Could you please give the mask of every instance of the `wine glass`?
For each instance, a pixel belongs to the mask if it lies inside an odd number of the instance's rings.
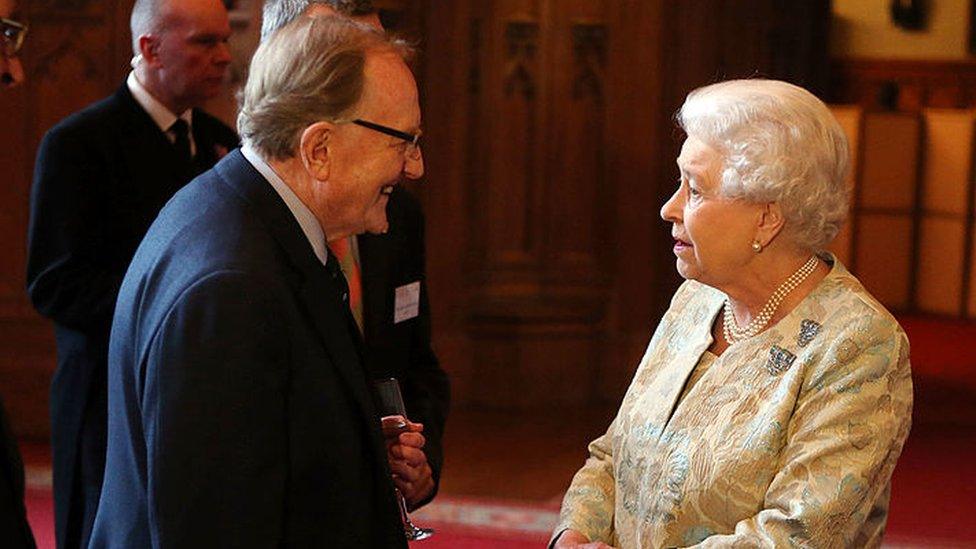
[[[398,436],[402,432],[407,430],[407,415],[398,382],[394,377],[376,381],[375,386],[379,399],[381,419],[384,435],[389,438]],[[433,535],[434,530],[430,528],[419,528],[412,523],[409,517],[404,497],[398,488],[394,487],[406,538],[411,541],[417,541],[429,538]]]

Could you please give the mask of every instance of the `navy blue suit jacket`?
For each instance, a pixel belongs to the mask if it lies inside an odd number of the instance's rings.
[[[121,287],[112,329],[109,364],[109,437],[105,479],[90,547],[405,547],[378,417],[350,313],[340,298],[337,282],[317,259],[293,215],[267,181],[236,151],[180,191],[159,215],[137,251]]]

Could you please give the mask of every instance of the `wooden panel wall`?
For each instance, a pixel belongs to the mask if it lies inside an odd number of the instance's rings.
[[[454,338],[462,341],[464,366],[451,364],[460,398],[475,404],[517,408],[592,402],[605,331],[613,252],[607,244],[614,184],[607,174],[609,22],[604,2],[501,1],[469,4],[454,12],[468,36],[456,44],[467,56],[467,70],[458,70],[450,111],[438,112],[439,99],[428,101],[427,117],[455,117],[464,126],[452,159],[464,183],[455,200],[463,249],[457,256],[442,254],[439,207],[429,207],[432,286],[439,292],[437,265],[446,260],[461,267],[452,274],[465,290],[453,296],[464,309],[453,316]],[[431,66],[428,87],[433,97],[440,68]],[[430,49],[431,64],[455,62]],[[443,190],[436,175],[430,175],[432,195]],[[428,124],[432,142],[440,125]],[[437,162],[431,159],[428,173],[436,173]],[[431,44],[437,30],[431,26]]]
[[[834,59],[828,97],[835,102],[856,105],[863,113],[865,140],[862,146],[868,172],[877,167],[876,173],[858,174],[868,187],[851,222],[861,234],[853,234],[853,248],[859,249],[851,267],[886,305],[896,310],[976,318],[976,269],[972,269],[976,251],[973,241],[976,184],[973,179],[973,111],[976,107],[976,61]],[[890,246],[871,246],[873,238],[883,238]]]
[[[857,104],[868,110],[895,110],[907,112],[917,112],[925,107],[948,108],[976,108],[976,61],[889,60],[840,58],[832,61],[829,96],[831,102],[849,104]]]
[[[387,24],[418,39],[422,55],[416,64],[424,109],[426,177],[412,186],[425,205],[435,346],[455,385],[455,404],[509,409],[573,407],[618,402],[677,283],[668,229],[657,213],[675,178],[674,160],[681,138],[670,117],[691,88],[727,77],[761,75],[786,77],[815,87],[826,55],[825,37],[818,34],[824,0],[803,0],[789,12],[772,0],[453,0],[378,0]],[[0,234],[5,261],[0,269],[0,385],[23,432],[46,433],[46,393],[55,353],[49,326],[32,314],[22,287],[29,182],[37,141],[51,123],[119,86],[129,58],[127,19],[132,0],[44,2],[29,6],[32,29],[26,61],[33,78],[28,87],[3,97],[4,138],[19,144],[0,159],[12,181],[0,189],[6,204]],[[757,37],[744,46],[743,35]]]
[[[131,57],[128,35],[128,17],[132,0],[35,0],[21,3],[31,28],[22,56],[28,76],[26,84],[12,90],[0,90],[0,173],[4,176],[0,189],[0,255],[0,388],[17,431],[25,436],[46,437],[48,430],[47,398],[49,382],[55,363],[53,333],[49,323],[37,316],[28,302],[25,288],[26,237],[30,184],[37,145],[46,130],[60,119],[83,106],[110,93],[121,83]]]
[[[827,1],[796,2],[790,10],[771,0],[735,2],[725,0],[643,1],[497,0],[459,2],[428,2],[428,61],[424,75],[427,177],[428,257],[434,312],[435,343],[454,380],[459,404],[511,408],[574,406],[618,401],[666,304],[677,284],[668,226],[659,219],[659,206],[671,191],[676,171],[673,163],[681,139],[670,117],[691,88],[725,78],[760,74],[788,78],[818,89],[825,82]]]

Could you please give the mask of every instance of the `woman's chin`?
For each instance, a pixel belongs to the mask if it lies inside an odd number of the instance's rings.
[[[676,269],[679,275],[686,280],[692,280],[697,279],[698,271],[695,267],[679,257],[676,261]]]

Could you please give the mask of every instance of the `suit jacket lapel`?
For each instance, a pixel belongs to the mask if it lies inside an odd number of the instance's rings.
[[[711,331],[715,318],[721,307],[721,301],[708,300],[704,303],[699,311],[684,315],[680,321],[686,324],[677,330],[687,330],[690,335],[680,350],[673,359],[669,368],[673,373],[668,382],[668,391],[663,401],[668,403],[667,415],[665,424],[669,426],[677,408],[680,404],[679,400],[691,375],[698,364],[702,356],[712,343]],[[667,428],[660,432],[662,436]]]
[[[215,168],[224,181],[252,207],[284,250],[299,276],[298,289],[306,313],[317,329],[325,349],[346,385],[347,390],[359,407],[380,457],[385,456],[384,444],[379,427],[378,414],[367,385],[368,381],[354,337],[348,327],[348,317],[352,316],[343,309],[347,306],[340,301],[338,288],[316,256],[294,217],[272,187],[243,156],[239,149],[227,155]]]
[[[140,163],[139,170],[133,173],[143,173],[154,174],[169,182],[182,182],[168,193],[171,195],[198,174],[194,171],[193,167],[177,154],[174,146],[151,117],[134,98],[124,82],[115,97],[129,112],[128,120],[130,125],[129,132],[122,132],[126,148],[122,150],[130,150]],[[151,164],[148,170],[144,164]],[[133,136],[144,136],[141,138],[133,138]]]

